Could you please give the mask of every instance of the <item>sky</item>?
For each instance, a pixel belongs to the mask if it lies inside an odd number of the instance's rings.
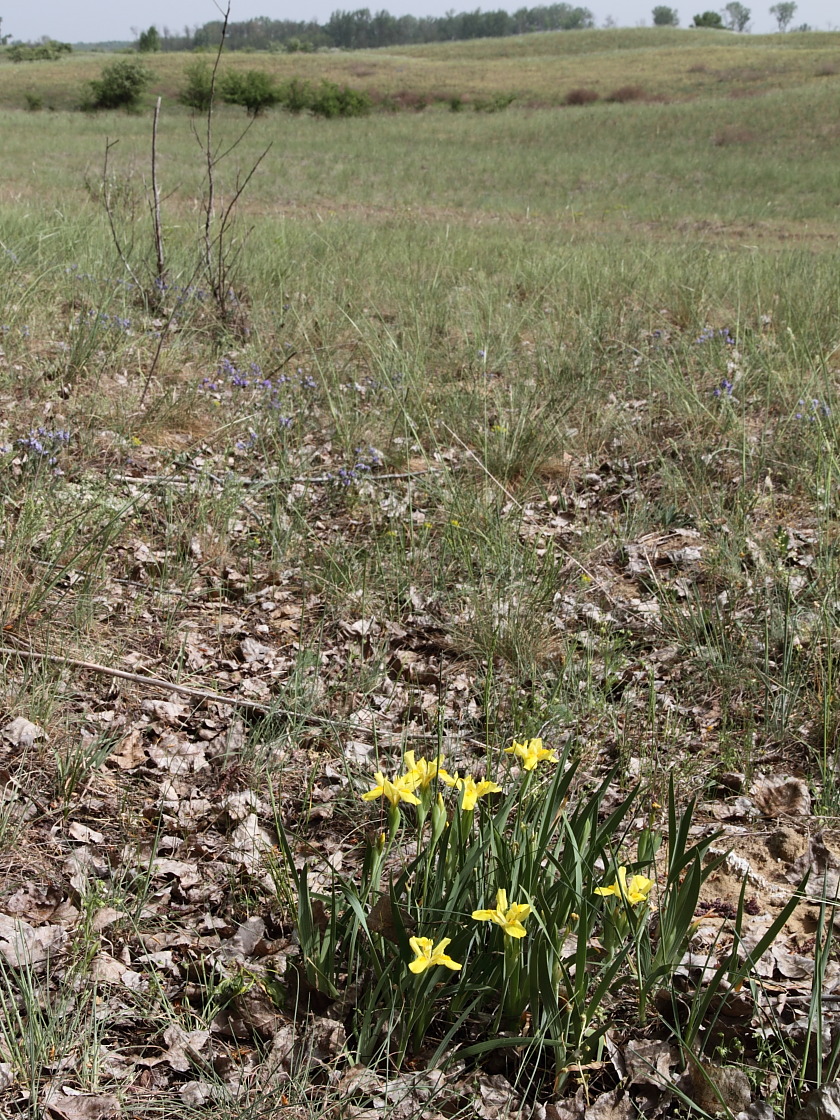
[[[132,28],[145,28],[152,24],[180,33],[186,25],[196,26],[219,17],[214,0],[144,0],[115,3],[111,0],[30,0],[25,4],[0,0],[1,31],[21,40],[33,40],[45,35],[66,42],[88,42],[132,39]],[[231,18],[238,21],[262,15],[274,19],[314,19],[324,23],[333,10],[383,9],[395,15],[442,15],[448,10],[495,10],[537,6],[539,0],[374,0],[311,0],[304,6],[285,0],[233,0]],[[591,9],[599,27],[609,15],[618,26],[650,25],[653,4],[669,0],[568,0]],[[840,29],[840,10],[836,0],[799,0],[794,25],[808,23],[817,30]],[[776,24],[768,9],[776,0],[741,0],[753,11],[752,30],[755,34],[776,31]],[[686,0],[670,0],[679,13],[681,26],[688,26],[696,12],[719,8],[726,0],[697,0],[692,5]]]

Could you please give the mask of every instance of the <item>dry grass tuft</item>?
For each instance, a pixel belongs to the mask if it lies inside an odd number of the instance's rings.
[[[595,90],[588,88],[576,88],[569,91],[564,99],[564,103],[570,106],[587,105],[599,100],[600,95]]]
[[[642,86],[636,85],[624,85],[611,92],[606,98],[607,101],[617,103],[624,103],[645,100],[647,95],[645,90]]]

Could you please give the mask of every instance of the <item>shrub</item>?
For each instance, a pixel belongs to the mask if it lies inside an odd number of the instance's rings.
[[[93,109],[136,108],[141,93],[146,89],[155,75],[138,60],[127,58],[113,63],[103,68],[100,78],[89,82],[89,97],[84,100],[83,107]]]
[[[223,76],[219,84],[220,97],[226,102],[243,106],[250,117],[260,116],[266,109],[282,102],[282,91],[267,72],[259,70],[250,70],[244,73],[229,73]]]
[[[390,111],[411,110],[418,112],[425,110],[431,102],[431,98],[428,94],[404,89],[395,92],[382,100],[381,105]]]
[[[709,10],[694,16],[692,25],[691,26],[695,28],[701,28],[724,29],[722,16],[717,12]]]
[[[188,66],[185,71],[186,85],[179,92],[178,97],[180,102],[197,111],[205,112],[209,109],[211,102],[212,80],[212,69],[206,59],[199,59]]]
[[[313,93],[312,88],[308,82],[294,77],[280,87],[280,103],[290,112],[298,114],[310,108],[313,100]]]
[[[72,44],[51,40],[46,40],[40,43],[30,44],[18,43],[9,48],[7,53],[9,60],[16,63],[30,61],[53,61],[58,59],[64,54],[72,53]]]
[[[629,85],[620,87],[609,94],[606,98],[607,101],[612,102],[622,103],[645,99],[645,91],[642,87]]]
[[[654,26],[667,26],[676,27],[679,23],[679,17],[676,10],[670,7],[663,5],[658,5],[653,8],[652,15]]]
[[[587,88],[576,88],[569,91],[564,100],[565,104],[570,106],[587,105],[599,100],[599,95],[597,91]]]
[[[363,116],[369,114],[372,104],[372,98],[366,93],[346,86],[342,87],[328,80],[323,80],[319,88],[315,90],[309,107],[315,115],[327,118]]]
[[[490,113],[502,111],[508,107],[515,99],[516,94],[497,93],[488,98],[480,99],[476,99],[473,104],[474,111],[481,111]]]
[[[43,98],[38,94],[30,92],[25,92],[24,96],[27,110],[32,112],[39,111],[43,108]]]

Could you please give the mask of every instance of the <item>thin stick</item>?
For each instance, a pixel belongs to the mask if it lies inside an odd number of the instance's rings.
[[[108,183],[108,164],[110,150],[118,144],[119,140],[110,141],[106,136],[102,176],[102,200],[106,213],[113,242],[120,259],[137,288],[142,290],[142,286],[125,253],[117,231],[114,216],[111,205],[111,198]]]
[[[25,660],[45,661],[122,679],[141,685],[226,705],[257,711],[263,714],[283,715],[310,725],[330,724],[356,733],[375,734],[374,728],[318,716],[306,716],[287,708],[271,706],[190,686],[176,684],[163,679],[129,672],[90,662],[18,648],[0,647],[0,656],[13,656]],[[411,733],[400,738],[422,741],[437,739],[436,734],[423,734]]]
[[[230,11],[230,3],[224,11],[221,35],[212,70],[206,119],[206,134],[205,149],[207,180],[207,192],[205,200],[204,247],[206,272],[211,283],[213,279],[211,236],[212,223],[215,206],[215,161],[212,145],[213,134],[212,129],[213,105],[215,97],[218,71],[227,33]]]
[[[178,693],[196,698],[268,713],[269,707],[260,703],[189,686],[176,684],[162,679],[125,671],[95,663],[64,657],[59,655],[42,653],[30,650],[0,647],[0,655],[11,655],[26,660],[46,661],[52,663],[76,668],[122,679],[154,688]],[[295,713],[282,709],[274,709],[282,714],[295,715]]]
[[[162,98],[158,96],[154,113],[152,135],[151,168],[153,203],[154,235],[157,265],[157,273],[159,281],[163,283],[165,279],[164,252],[161,221],[160,192],[157,179],[157,132]]]

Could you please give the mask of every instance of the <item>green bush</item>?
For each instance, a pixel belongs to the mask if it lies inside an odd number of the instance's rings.
[[[25,92],[24,96],[27,110],[32,112],[39,111],[43,108],[43,98],[38,94],[30,92]]]
[[[502,111],[511,105],[515,98],[516,94],[497,93],[487,98],[477,99],[473,102],[474,110],[478,112],[485,112],[492,113]]]
[[[281,104],[289,111],[296,114],[311,108],[313,97],[312,87],[308,82],[295,78],[283,84],[280,89],[281,99]]]
[[[219,84],[220,97],[227,103],[240,105],[245,108],[249,116],[255,117],[262,114],[267,109],[281,102],[283,93],[268,73],[258,70],[250,70],[244,73],[229,73],[223,76]]]
[[[367,116],[372,106],[372,100],[367,93],[344,86],[340,87],[335,83],[323,80],[320,86],[313,94],[309,108],[315,115],[327,118]]]
[[[307,53],[312,53],[314,50],[314,43],[294,37],[285,42],[283,48],[286,53],[296,53],[300,52]]]
[[[8,49],[7,55],[9,60],[16,63],[30,61],[53,61],[59,59],[64,54],[72,53],[72,44],[51,40],[46,40],[40,43],[32,44],[17,43]]]
[[[710,10],[694,16],[693,20],[692,27],[697,28],[701,28],[724,29],[723,19],[719,13]]]
[[[84,101],[82,107],[86,109],[109,109],[120,108],[135,109],[141,94],[153,80],[154,75],[142,62],[129,58],[115,62],[103,68],[100,78],[89,82],[89,95]]]
[[[212,69],[206,59],[200,59],[187,66],[185,71],[186,85],[179,91],[178,98],[181,103],[201,112],[205,112],[210,108],[212,97]]]

